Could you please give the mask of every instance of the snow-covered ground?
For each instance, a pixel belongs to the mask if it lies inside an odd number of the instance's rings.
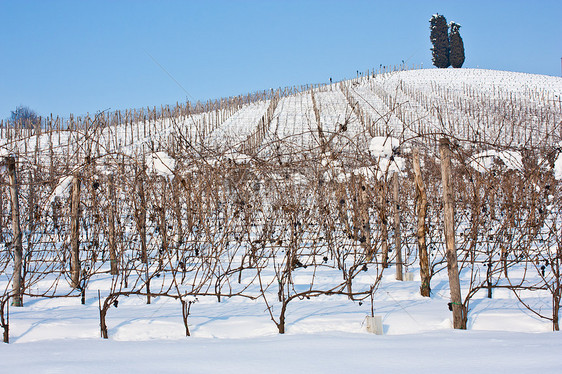
[[[259,337],[250,339],[231,339],[195,338],[184,340],[163,340],[122,342],[85,339],[59,340],[17,344],[1,347],[2,371],[8,373],[66,373],[70,372],[91,373],[274,373],[375,373],[379,372],[452,373],[556,373],[560,372],[560,354],[562,347],[559,334],[553,333],[540,334],[504,332],[458,331],[438,331],[420,334],[396,336],[375,336],[336,332]]]
[[[376,294],[375,313],[382,316],[384,336],[367,333],[363,319],[371,312],[369,303],[360,304],[338,296],[299,301],[290,307],[287,334],[279,335],[260,302],[233,298],[217,302],[215,298],[199,297],[193,307],[189,319],[192,336],[185,337],[179,302],[157,298],[149,305],[140,297],[125,298],[108,312],[109,340],[99,338],[99,319],[97,289],[108,285],[103,279],[90,285],[85,305],[80,305],[80,299],[26,299],[24,308],[11,308],[11,345],[0,345],[2,372],[41,373],[68,372],[74,370],[85,373],[118,372],[237,373],[290,372],[339,373],[343,371],[365,373],[386,370],[393,372],[417,371],[422,373],[475,372],[555,373],[561,369],[559,358],[562,351],[561,333],[551,332],[551,324],[538,319],[521,308],[510,292],[494,291],[494,299],[487,299],[484,291],[472,304],[468,331],[452,330],[451,314],[448,310],[448,284],[444,275],[435,280],[433,298],[424,298],[419,295],[419,279],[408,282],[395,281],[392,267]]]

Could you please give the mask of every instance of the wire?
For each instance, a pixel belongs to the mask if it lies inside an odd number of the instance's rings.
[[[393,300],[402,310],[408,314],[413,321],[419,324],[419,323],[404,307],[393,297],[392,296],[387,290],[386,292],[390,298],[394,299]]]
[[[148,51],[144,50],[144,51],[160,68],[177,84],[186,94],[189,97],[193,100],[195,100],[192,95],[190,95],[188,91],[168,72],[150,53]]]

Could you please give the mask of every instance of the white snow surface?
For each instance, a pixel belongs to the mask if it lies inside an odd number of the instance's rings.
[[[54,201],[56,197],[60,198],[63,198],[69,192],[71,183],[72,183],[73,176],[65,176],[67,177],[62,177],[59,181],[53,192],[50,196],[48,200],[48,204]]]
[[[400,145],[400,140],[395,138],[389,137],[382,137],[378,136],[372,138],[369,144],[369,149],[373,157],[377,157],[388,158],[393,154],[393,149],[397,149]]]
[[[391,137],[386,137],[379,136],[371,138],[369,145],[369,150],[375,161],[375,168],[364,167],[354,170],[355,175],[362,175],[369,179],[375,178],[379,179],[385,176],[389,176],[396,172],[400,172],[404,170],[405,166],[405,161],[402,157],[395,156],[399,149],[401,144],[399,139]]]
[[[489,150],[472,156],[471,167],[480,172],[485,173],[494,167],[495,164],[506,168],[509,170],[523,170],[522,156],[518,152],[512,151],[501,151]]]
[[[560,153],[557,157],[554,164],[554,168],[555,176],[556,180],[562,180],[562,153]]]
[[[108,311],[109,340],[99,338],[99,319],[97,289],[101,289],[102,299],[111,278],[99,279],[89,286],[85,305],[80,305],[80,298],[60,299],[26,298],[24,308],[10,308],[11,344],[0,345],[2,372],[45,373],[78,371],[82,373],[123,372],[211,373],[222,372],[242,373],[287,372],[334,373],[349,372],[368,373],[388,370],[392,372],[416,371],[422,373],[476,372],[515,372],[519,373],[556,372],[560,369],[559,357],[562,347],[560,333],[551,332],[550,323],[539,319],[522,308],[509,291],[495,290],[493,299],[487,299],[484,290],[473,301],[469,315],[469,331],[452,330],[451,314],[447,307],[448,297],[447,274],[441,271],[433,280],[433,297],[426,298],[419,296],[419,275],[416,270],[413,282],[396,281],[391,267],[375,297],[375,314],[383,317],[383,336],[366,333],[364,321],[371,308],[369,303],[352,302],[343,296],[326,296],[289,303],[286,335],[279,335],[260,301],[234,298],[218,301],[212,297],[198,297],[188,318],[192,336],[185,337],[180,302],[165,298],[155,298],[149,306],[144,298],[133,296],[121,299],[117,308]],[[367,271],[360,281],[369,282],[371,275]]]
[[[335,332],[324,333],[316,335],[302,334],[260,337],[251,339],[230,339],[196,338],[181,340],[155,340],[146,342],[132,341],[126,342],[85,339],[44,341],[40,342],[5,345],[0,348],[3,373],[174,373],[345,373],[410,372],[421,373],[556,373],[560,370],[559,356],[562,346],[559,334],[553,333],[540,334],[500,332],[458,332],[442,331],[414,335],[396,336],[376,336]]]
[[[147,173],[153,173],[168,178],[173,178],[176,161],[165,152],[155,152],[150,154],[147,162]]]

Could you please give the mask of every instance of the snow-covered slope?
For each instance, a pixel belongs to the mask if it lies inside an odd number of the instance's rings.
[[[292,90],[280,90],[273,94],[281,97],[272,116],[267,119],[266,128],[259,144],[253,144],[253,152],[263,151],[262,155],[271,155],[271,147],[280,141],[290,149],[311,149],[320,146],[321,141],[318,137],[318,120],[323,132],[328,135],[340,131],[344,124],[346,138],[356,143],[362,148],[366,146],[365,136],[388,135],[404,139],[437,132],[464,140],[483,141],[518,147],[543,142],[553,144],[560,141],[561,130],[558,124],[562,118],[562,78],[521,73],[475,69],[426,69],[367,75],[343,82]],[[256,131],[271,100],[257,97],[245,105],[239,100],[220,100],[212,111],[193,114],[186,108],[167,109],[151,112],[132,112],[125,115],[76,119],[70,125],[50,123],[54,131],[35,138],[29,131],[12,131],[4,129],[0,144],[1,154],[18,153],[32,154],[36,149],[36,139],[40,140],[40,149],[52,147],[55,153],[72,154],[82,138],[96,136],[106,151],[117,151],[129,154],[162,150],[168,147],[180,136],[195,146],[203,145],[207,148],[221,150],[239,147]],[[62,127],[77,128],[77,131],[56,131]],[[316,111],[311,95],[316,96]]]

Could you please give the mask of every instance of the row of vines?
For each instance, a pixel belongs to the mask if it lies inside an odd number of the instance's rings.
[[[84,297],[93,279],[111,278],[111,288],[99,292],[101,337],[108,337],[107,315],[120,298],[134,295],[150,301],[158,296],[176,299],[181,307],[186,335],[190,334],[188,319],[195,297],[244,298],[261,301],[280,334],[285,332],[288,305],[321,296],[340,296],[372,304],[384,274],[393,271],[399,281],[409,272],[419,269],[421,295],[431,297],[431,277],[449,267],[452,261],[445,233],[444,178],[450,178],[454,211],[454,256],[460,272],[470,280],[461,284],[461,299],[451,301],[451,309],[461,311],[461,328],[466,328],[471,300],[482,295],[492,298],[496,289],[509,289],[530,312],[552,322],[553,330],[559,330],[562,249],[561,184],[555,177],[555,164],[560,152],[553,135],[542,142],[517,147],[497,141],[456,136],[454,131],[420,131],[404,117],[410,130],[397,140],[384,136],[392,146],[385,155],[348,135],[347,126],[354,120],[369,134],[381,134],[385,129],[368,109],[361,109],[353,87],[339,87],[349,109],[339,124],[323,124],[322,108],[313,92],[309,129],[302,133],[316,141],[297,149],[285,139],[273,139],[265,135],[275,122],[280,92],[266,98],[272,103],[247,141],[232,147],[244,152],[244,157],[232,157],[232,152],[219,152],[203,143],[203,128],[184,120],[201,114],[169,114],[168,132],[160,139],[143,134],[163,125],[157,117],[150,123],[136,118],[129,126],[132,148],[125,149],[111,142],[124,128],[110,123],[106,113],[88,120],[80,128],[42,131],[24,135],[14,128],[3,148],[6,154],[0,174],[0,320],[6,343],[9,339],[9,308],[23,305],[28,298]],[[519,153],[521,163],[515,168],[500,157],[488,157],[484,167],[478,167],[476,156],[485,151]],[[444,177],[443,147],[451,157],[451,168]],[[397,105],[389,105],[384,116],[397,115]],[[549,302],[529,303],[530,293]],[[287,153],[259,153],[263,150],[291,150]],[[317,88],[317,97],[332,87]]]

